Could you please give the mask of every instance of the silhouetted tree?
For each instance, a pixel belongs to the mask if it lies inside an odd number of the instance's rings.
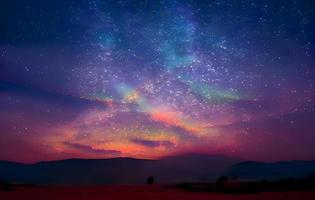
[[[149,185],[153,185],[154,183],[154,178],[155,177],[151,176],[147,178],[147,184]]]
[[[315,173],[310,173],[306,178],[311,181],[315,181]]]
[[[237,175],[234,175],[230,176],[230,179],[233,180],[237,180],[238,178],[238,176]]]
[[[224,186],[227,181],[228,183],[228,178],[225,176],[220,176],[217,180],[216,182],[216,186],[219,187],[223,187]]]
[[[260,182],[260,184],[264,185],[268,184],[268,180],[266,179],[262,179]]]

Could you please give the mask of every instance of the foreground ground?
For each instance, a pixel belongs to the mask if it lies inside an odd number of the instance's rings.
[[[12,188],[5,191],[4,190],[0,191],[0,200],[14,200],[18,199],[39,200],[45,199],[46,200],[61,200],[65,199],[70,200],[86,200],[91,199],[93,200],[104,199],[108,200],[113,199],[124,200],[128,199],[147,200],[162,199],[199,200],[207,199],[218,200],[261,200],[265,199],[272,200],[294,200],[296,199],[311,200],[315,199],[315,191],[303,191],[281,192],[266,192],[258,194],[224,194],[208,192],[189,192],[178,189],[174,189],[157,186],[117,186],[83,187],[47,187],[19,186],[21,187]]]

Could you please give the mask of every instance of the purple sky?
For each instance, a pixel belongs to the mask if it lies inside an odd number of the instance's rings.
[[[225,155],[254,160],[267,160],[315,159],[315,101],[314,13],[314,3],[307,1],[253,1],[245,0],[235,3],[227,0],[217,1],[128,1],[82,0],[41,2],[33,0],[23,1],[6,1],[0,9],[5,27],[1,29],[0,50],[0,160],[31,162],[79,157],[86,158],[130,157],[155,159],[166,155],[193,152]]]

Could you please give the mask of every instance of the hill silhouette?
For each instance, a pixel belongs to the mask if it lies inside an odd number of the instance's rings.
[[[307,176],[315,172],[315,161],[293,161],[269,163],[248,161],[242,162],[236,158],[221,156],[214,156],[199,154],[187,154],[167,157],[158,160],[152,160],[128,158],[94,159],[73,159],[54,161],[41,162],[32,164],[26,164],[4,161],[0,161],[0,183],[21,184],[52,185],[99,185],[146,184],[147,178],[154,175],[154,183],[158,184],[188,182],[214,182],[219,176],[224,175],[231,177],[236,177],[239,179],[254,179],[258,180],[265,179],[278,179],[291,177],[298,178]]]
[[[305,178],[315,173],[315,161],[290,161],[270,162],[266,162],[244,161],[246,162],[241,162],[231,167],[231,168],[227,174],[230,178],[231,177],[239,179],[252,180],[263,180],[261,179],[276,180],[290,178]]]
[[[13,183],[24,184],[22,183],[45,185],[89,185],[124,184],[145,184],[148,177],[155,176],[155,182],[160,184],[167,183],[175,183],[183,181],[194,182],[202,182],[212,181],[216,179],[218,175],[224,173],[232,165],[240,161],[239,159],[222,156],[213,156],[197,154],[185,154],[185,155],[166,157],[159,160],[152,160],[128,158],[94,159],[73,159],[54,161],[41,162],[33,164],[24,164],[5,161],[0,161],[0,181],[8,183]]]

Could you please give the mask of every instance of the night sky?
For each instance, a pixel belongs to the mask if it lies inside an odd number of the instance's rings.
[[[0,58],[0,160],[27,162],[73,158],[94,158],[127,157],[156,159],[165,156],[192,152],[231,156],[245,159],[270,161],[296,159],[315,159],[315,13],[315,2],[311,0],[263,1],[241,0],[237,1],[223,0],[196,1],[180,0],[145,0],[141,1],[111,0],[42,0],[7,0],[1,1]]]

